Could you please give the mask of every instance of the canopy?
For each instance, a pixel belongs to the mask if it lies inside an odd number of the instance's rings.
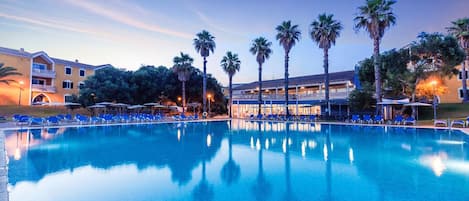
[[[146,106],[140,105],[133,105],[131,106],[126,107],[129,109],[136,109],[143,108]]]
[[[101,103],[96,103],[96,105],[110,105],[114,103],[109,102],[99,102]]]
[[[382,102],[376,103],[379,105],[402,105],[407,104],[409,103],[409,99],[408,98],[396,100],[390,99],[384,99],[383,97]]]
[[[97,105],[88,106],[88,108],[106,108],[106,106],[97,104]]]
[[[81,104],[77,103],[68,102],[63,105],[67,106],[81,106]]]
[[[161,104],[157,103],[146,103],[142,105],[147,106],[153,106],[153,107],[157,106],[161,106]]]
[[[410,103],[404,104],[406,106],[418,106],[416,107],[421,106],[433,106],[431,104],[418,102],[414,102]]]
[[[128,105],[129,104],[119,103],[114,103],[116,104],[112,104],[109,106],[118,107],[127,107]]]

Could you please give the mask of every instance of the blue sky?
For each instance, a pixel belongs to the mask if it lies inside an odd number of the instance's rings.
[[[230,50],[239,54],[242,63],[241,70],[234,78],[234,82],[249,82],[257,80],[257,64],[253,55],[248,51],[252,40],[261,35],[273,42],[273,53],[270,59],[264,63],[263,79],[283,78],[284,51],[275,39],[275,27],[286,19],[299,25],[302,32],[301,41],[291,50],[290,76],[322,73],[322,52],[311,39],[308,33],[310,24],[319,14],[324,12],[334,14],[336,19],[343,23],[344,29],[330,53],[330,71],[351,70],[359,61],[372,54],[372,42],[364,31],[356,33],[353,29],[353,18],[358,8],[365,0],[258,0],[254,1],[244,0],[233,1],[199,0],[143,0],[139,1],[113,0],[92,1],[88,0],[34,0],[29,1],[9,0],[0,0],[0,46],[18,49],[23,47],[28,51],[46,51],[50,56],[71,60],[77,59],[81,62],[97,65],[109,63],[117,67],[133,70],[137,69],[143,64],[172,66],[172,58],[182,51],[189,54],[195,59],[194,66],[202,67],[202,60],[192,47],[192,40],[197,32],[206,29],[216,37],[216,52],[208,58],[208,72],[214,75],[221,83],[226,84],[228,79],[221,69],[219,62],[226,51]],[[401,47],[414,40],[418,32],[444,32],[450,21],[455,19],[468,16],[469,0],[398,0],[394,7],[394,11],[397,16],[397,24],[385,34],[381,47],[382,51]]]

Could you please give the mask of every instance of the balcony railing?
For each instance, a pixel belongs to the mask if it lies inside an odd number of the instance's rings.
[[[32,71],[32,75],[35,76],[49,78],[54,78],[56,77],[56,73],[55,71],[42,69],[33,68]]]
[[[292,100],[321,100],[325,98],[324,92],[316,92],[318,93],[308,94],[289,94],[289,99]],[[257,100],[258,98],[258,94],[244,94],[242,95],[233,95],[233,99],[236,100]],[[283,94],[263,94],[262,97],[263,100],[283,100],[285,99],[285,95]],[[344,99],[348,97],[349,96],[349,92],[330,92],[329,97],[330,95],[330,99]]]
[[[32,84],[32,91],[39,92],[44,92],[55,93],[56,91],[56,87],[49,85]]]

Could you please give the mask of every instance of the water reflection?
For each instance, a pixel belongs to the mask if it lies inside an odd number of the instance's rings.
[[[148,195],[147,200],[324,200],[328,201],[337,200],[469,200],[469,167],[467,146],[468,136],[456,131],[441,131],[406,128],[392,128],[326,125],[305,123],[263,123],[235,120],[230,122],[168,124],[57,129],[41,129],[10,131],[6,133],[6,145],[9,161],[9,180],[12,191],[13,201],[20,189],[27,188],[23,184],[30,182],[40,187],[44,181],[58,173],[66,172],[73,177],[77,169],[88,166],[97,169],[102,169],[101,174],[114,171],[116,166],[135,165],[142,179],[149,176],[147,171],[168,169],[170,181],[154,180],[155,188],[164,188],[168,193],[165,198],[158,194]],[[37,189],[29,187],[30,194],[35,195]],[[132,192],[140,195],[148,192]]]

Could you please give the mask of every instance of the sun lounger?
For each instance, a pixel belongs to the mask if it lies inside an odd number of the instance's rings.
[[[44,119],[38,117],[34,117],[30,119],[29,125],[32,126],[43,126],[44,124]]]
[[[448,125],[447,126],[447,121],[445,120],[435,120],[434,122],[434,126],[437,127],[447,127]]]
[[[310,115],[309,117],[309,121],[313,122],[316,121],[316,116],[314,115]]]
[[[394,120],[394,124],[399,125],[403,124],[404,123],[404,119],[401,115],[397,115]]]
[[[352,120],[351,118],[352,123],[361,123],[361,120],[359,115],[352,115]]]
[[[373,120],[371,119],[371,115],[363,115],[363,122],[366,123],[373,123]]]
[[[405,119],[404,124],[405,125],[416,125],[416,121],[413,117],[409,117]]]
[[[384,122],[384,120],[382,116],[380,115],[376,115],[374,118],[374,123],[381,124],[385,123]]]
[[[451,123],[451,127],[465,127],[465,121],[463,120],[453,120]]]
[[[50,125],[58,125],[60,121],[60,119],[58,117],[54,116],[50,116],[46,118],[47,124]]]

